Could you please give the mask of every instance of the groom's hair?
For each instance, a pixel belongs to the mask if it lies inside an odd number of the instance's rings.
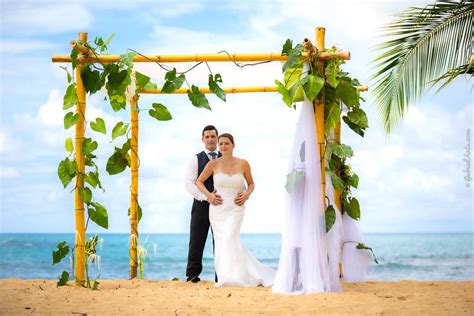
[[[204,132],[207,131],[215,130],[216,132],[217,137],[218,135],[218,131],[215,126],[211,125],[206,125],[208,126],[205,126],[202,132],[202,137],[204,137]]]

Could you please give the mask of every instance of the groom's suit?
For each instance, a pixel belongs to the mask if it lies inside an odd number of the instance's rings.
[[[190,233],[188,260],[186,272],[187,280],[189,281],[195,279],[199,280],[199,276],[202,271],[202,261],[203,253],[210,225],[209,218],[209,204],[205,195],[196,188],[195,181],[200,175],[211,158],[207,150],[198,153],[189,166],[186,178],[186,188],[190,194],[194,197],[191,214]],[[211,175],[204,183],[205,187],[209,192],[213,192],[214,188],[213,179]],[[218,157],[222,156],[219,152]]]

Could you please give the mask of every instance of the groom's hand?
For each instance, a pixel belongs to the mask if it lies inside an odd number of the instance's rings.
[[[236,205],[240,206],[244,204],[247,199],[248,201],[249,196],[244,192],[242,192],[238,194],[234,200],[234,201]]]
[[[213,205],[215,206],[220,205],[223,203],[222,197],[218,194],[215,192],[213,192],[208,199],[208,202]]]

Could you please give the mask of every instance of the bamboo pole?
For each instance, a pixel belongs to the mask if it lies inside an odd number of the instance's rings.
[[[137,55],[133,57],[133,62],[169,62],[167,63],[182,62],[246,62],[271,61],[287,61],[289,57],[278,52],[272,52],[270,53],[250,53],[228,54],[223,53],[213,54],[201,54],[179,55]],[[350,60],[350,52],[346,51],[341,51],[337,52],[323,52],[317,58],[322,61],[335,58],[341,58],[345,60]],[[120,61],[120,55],[100,55],[102,56],[89,55],[85,61],[90,62],[98,62],[102,63],[111,62],[116,62]],[[71,57],[68,55],[55,55],[51,58],[53,62],[71,62]],[[301,57],[303,59],[309,57],[308,53],[303,53]]]
[[[139,117],[138,114],[138,97],[136,94],[130,102],[131,126],[131,176],[130,219],[131,236],[130,237],[130,277],[132,279],[137,277],[137,270],[138,262],[137,253],[138,231],[138,179],[139,175],[138,154]]]
[[[84,188],[84,183],[81,176],[76,176],[74,195],[75,207],[75,223],[76,227],[75,242],[75,267],[76,285],[80,286],[84,286],[85,282],[84,272],[85,256],[85,231],[84,208],[84,203],[79,194],[79,188]],[[86,94],[81,77],[82,62],[76,65],[76,91],[78,102],[77,101],[76,111],[79,115],[79,119],[75,126],[75,157],[79,173],[84,174],[85,172],[85,158],[82,154],[82,145],[84,138],[84,131],[86,103]],[[78,34],[78,41],[87,41],[87,33],[82,32]]]
[[[221,88],[227,93],[247,93],[268,92],[277,92],[277,86],[262,86],[260,87],[235,87]],[[161,89],[156,90],[142,90],[138,92],[141,94],[161,94]],[[190,89],[186,88],[179,88],[170,94],[185,94]],[[209,94],[214,93],[208,88],[199,88],[199,91],[205,94]],[[355,86],[356,89],[360,91],[367,91],[368,87],[366,86]]]
[[[313,104],[315,112],[316,120],[317,135],[317,139],[319,150],[320,159],[321,175],[321,191],[323,202],[324,209],[323,213],[327,207],[325,198],[326,194],[326,184],[325,171],[324,152],[325,148],[324,127],[324,99],[325,97],[323,93],[321,100],[315,99]],[[316,35],[316,48],[319,52],[324,49],[325,41],[325,28],[317,27],[315,31]],[[322,74],[324,70],[324,61],[319,61],[318,58],[317,66],[320,70]]]

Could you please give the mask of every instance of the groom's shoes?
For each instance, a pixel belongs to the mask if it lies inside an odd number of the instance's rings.
[[[200,278],[196,276],[192,277],[187,278],[187,282],[197,283],[200,282]]]

